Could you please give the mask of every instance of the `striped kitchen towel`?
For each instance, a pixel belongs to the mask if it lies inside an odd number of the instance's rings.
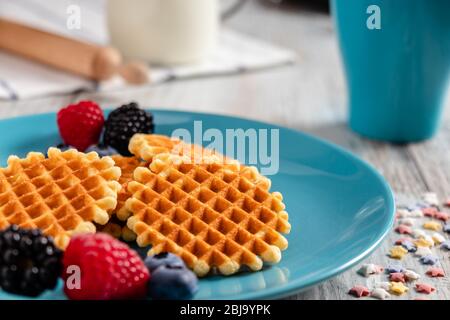
[[[104,12],[106,0],[16,0],[14,1],[0,1],[0,17],[11,19],[52,32],[99,44],[108,44],[108,37]],[[296,56],[294,52],[274,46],[259,40],[228,29],[223,29],[220,34],[218,48],[209,58],[200,64],[177,66],[172,68],[152,67],[149,73],[152,84],[187,78],[212,76],[226,74],[238,73],[277,66],[295,62]],[[97,83],[17,57],[5,52],[0,52],[0,99],[6,100],[13,99],[23,99],[54,94],[62,94],[85,90],[108,91],[128,86],[123,80],[118,77],[105,82]],[[78,4],[83,10],[83,28],[77,32],[66,28],[67,7],[71,4]]]

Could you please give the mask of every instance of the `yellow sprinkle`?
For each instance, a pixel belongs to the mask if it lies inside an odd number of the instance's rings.
[[[408,253],[408,251],[404,248],[401,246],[394,246],[390,251],[390,257],[394,259],[402,259],[404,255]]]
[[[402,282],[390,282],[390,290],[393,294],[397,295],[401,295],[407,292],[409,288],[405,286]]]
[[[429,230],[440,231],[442,229],[442,225],[438,222],[434,221],[430,221],[423,224],[423,228]]]
[[[413,243],[418,247],[428,247],[428,248],[433,246],[433,243],[432,243],[421,237],[422,238],[420,238]]]

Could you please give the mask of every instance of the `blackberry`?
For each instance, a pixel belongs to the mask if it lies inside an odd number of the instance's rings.
[[[110,113],[106,121],[103,139],[104,144],[114,148],[123,156],[132,156],[128,149],[129,141],[134,134],[139,133],[153,133],[154,129],[153,116],[150,112],[140,109],[137,103],[133,102],[128,104],[123,105]]]
[[[5,291],[15,294],[30,296],[37,296],[44,291],[48,289],[54,289],[56,285],[62,269],[62,251],[56,248],[51,237],[46,236],[38,229],[21,229],[16,225],[12,225],[0,232],[0,287]]]

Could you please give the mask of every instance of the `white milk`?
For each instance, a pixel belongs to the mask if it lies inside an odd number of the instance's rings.
[[[218,0],[108,0],[108,21],[112,45],[118,48],[125,57],[141,59],[154,63],[167,65],[197,62],[206,57],[215,47],[218,35],[219,15]]]

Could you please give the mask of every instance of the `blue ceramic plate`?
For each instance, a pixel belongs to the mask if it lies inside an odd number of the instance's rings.
[[[248,272],[228,277],[214,276],[200,280],[200,289],[194,299],[265,299],[282,297],[294,293],[337,275],[369,255],[380,243],[392,225],[394,214],[394,203],[392,193],[387,183],[372,167],[340,148],[300,132],[264,123],[238,118],[207,114],[154,110],[157,133],[171,134],[174,129],[183,128],[193,132],[193,120],[202,121],[203,129],[216,128],[223,132],[227,129],[243,128],[264,129],[279,129],[280,149],[280,161],[279,172],[272,177],[272,189],[282,192],[292,226],[291,232],[288,236],[289,248],[283,252],[281,263],[266,267],[262,271],[252,273]],[[54,113],[10,119],[0,121],[0,165],[5,165],[8,155],[13,154],[24,156],[30,151],[45,151],[50,146],[54,146],[60,142]],[[39,298],[48,299],[65,298],[60,288],[54,291],[45,293]],[[0,299],[19,298],[0,292]]]

